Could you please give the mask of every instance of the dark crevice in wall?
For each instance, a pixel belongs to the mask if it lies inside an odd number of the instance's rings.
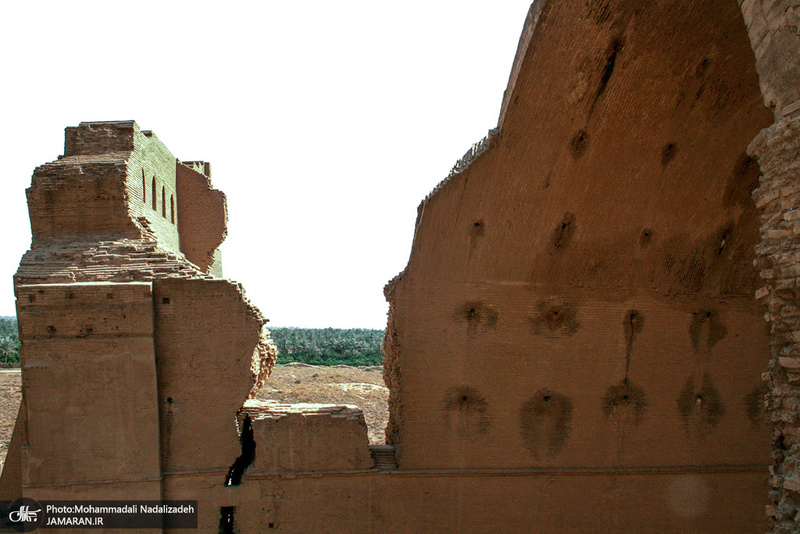
[[[623,383],[627,385],[629,378],[630,365],[634,342],[638,333],[642,331],[644,323],[644,315],[639,311],[635,309],[631,309],[626,313],[623,324],[626,340],[626,362],[625,377]]]
[[[572,240],[576,226],[576,216],[568,211],[555,229],[551,238],[551,241],[556,251],[560,251],[566,248]]]
[[[225,482],[225,486],[237,486],[241,484],[241,481],[244,471],[254,462],[256,445],[253,432],[252,425],[249,415],[246,415],[244,419],[240,438],[241,448],[241,454],[235,461],[231,467]]]
[[[586,151],[588,147],[588,133],[583,128],[575,133],[570,142],[570,150],[573,156],[576,160],[580,158]]]
[[[622,40],[617,38],[610,43],[607,54],[607,57],[595,95],[589,110],[589,118],[593,113],[596,105],[602,95],[605,91],[614,71],[617,61],[618,56],[624,46]]]
[[[639,243],[641,248],[645,248],[649,245],[652,239],[653,234],[653,230],[650,228],[644,228],[641,233]]]
[[[235,534],[234,521],[236,508],[231,506],[220,508],[220,519],[219,523],[218,534]]]
[[[721,256],[724,250],[727,243],[730,239],[734,229],[732,222],[718,232],[718,237],[717,241],[718,243],[718,247],[716,252],[716,256]]]

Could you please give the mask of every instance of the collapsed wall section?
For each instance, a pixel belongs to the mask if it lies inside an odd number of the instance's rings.
[[[237,433],[236,418],[260,371],[261,361],[254,370],[254,356],[261,341],[260,334],[264,318],[244,297],[241,286],[226,280],[181,279],[167,278],[154,281],[155,344],[158,381],[158,405],[160,414],[162,466],[164,472],[191,471],[201,469],[227,470],[241,452]],[[224,481],[224,474],[219,477],[220,486]],[[271,368],[273,361],[262,364]]]
[[[176,159],[150,131],[142,131],[134,121],[84,123],[66,129],[65,154],[55,161],[38,167],[34,173],[32,186],[27,190],[34,245],[55,240],[80,240],[149,237],[157,238],[160,246],[176,253],[180,251],[176,189]]]
[[[221,277],[222,269],[219,247],[227,235],[227,213],[226,198],[223,192],[212,188],[210,177],[210,165],[204,162],[189,162],[177,165],[176,176],[178,196],[181,200],[178,207],[178,212],[182,225],[180,229],[181,250],[189,261],[196,265],[203,271]]]
[[[101,156],[76,156],[60,159],[37,168],[34,172],[31,186],[27,192],[33,242],[33,246],[44,245],[56,240],[128,238],[135,238],[141,236],[141,230],[128,214],[127,205],[128,193],[126,189],[127,164],[123,155],[114,153]]]
[[[330,471],[369,469],[372,465],[369,453],[366,423],[362,412],[357,407],[313,404],[283,404],[273,401],[262,401],[251,399],[245,403],[239,419],[246,417],[251,421],[257,453],[251,470],[252,474],[286,472]]]

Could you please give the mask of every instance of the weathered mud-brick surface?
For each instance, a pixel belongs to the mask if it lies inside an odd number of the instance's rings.
[[[342,406],[318,404],[282,404],[272,401],[253,400],[246,401],[240,418],[247,417],[256,439],[261,445],[251,470],[252,474],[275,472],[331,471],[353,469],[369,469],[371,465],[366,434],[366,424],[361,410],[354,406]]]
[[[581,486],[586,506],[603,509],[621,525],[633,525],[637,513],[621,501],[599,503],[621,472],[669,469],[693,478],[691,485],[654,477],[646,491],[664,530],[726,531],[712,518],[737,516],[738,530],[763,530],[770,431],[763,413],[764,386],[759,379],[769,360],[769,335],[754,293],[760,285],[753,263],[759,238],[758,212],[750,196],[759,176],[758,164],[745,153],[749,142],[773,120],[763,101],[747,31],[736,2],[535,2],[523,34],[496,129],[475,146],[420,206],[409,265],[387,288],[391,309],[385,346],[391,417],[387,436],[397,448],[400,469],[595,469],[603,473]],[[746,507],[694,499],[696,507],[685,506],[691,491],[745,491],[753,498]],[[737,469],[723,476],[715,470],[723,465]],[[663,495],[683,495],[683,505]]]
[[[226,280],[184,280],[168,278],[154,281],[155,338],[159,384],[158,400],[160,409],[162,469],[166,472],[229,468],[240,452],[239,437],[233,420],[251,391],[258,376],[267,372],[273,362],[262,363],[258,357],[259,334],[264,320],[260,313],[244,298],[240,287]]]
[[[81,124],[67,129],[64,156],[35,170],[28,196],[33,237],[31,249],[23,257],[15,281],[20,338],[24,397],[0,487],[5,498],[163,498],[162,475],[173,470],[217,469],[226,472],[241,452],[235,417],[254,388],[263,383],[275,361],[276,351],[263,327],[265,320],[236,283],[216,278],[222,271],[217,248],[226,235],[225,195],[211,188],[209,164],[182,165],[150,131],[141,131],[134,121]],[[185,205],[176,197],[179,188],[187,193]],[[221,475],[215,486],[222,488],[226,478]],[[184,253],[182,240],[192,245]],[[181,216],[189,222],[182,228]]]
[[[770,494],[773,505],[767,506],[767,512],[774,520],[775,533],[796,532],[800,525],[800,407],[800,283],[800,161],[797,157],[800,147],[800,117],[790,117],[779,121],[759,134],[750,146],[750,150],[759,160],[763,174],[753,196],[757,205],[761,208],[761,242],[756,249],[759,257],[756,263],[766,285],[756,293],[767,308],[766,318],[770,326],[771,337],[770,344],[772,357],[765,378],[769,386],[768,405],[771,420],[775,427],[773,438],[773,462],[770,468],[772,490]]]
[[[763,175],[753,197],[760,210],[760,228],[761,242],[757,248],[758,258],[756,265],[765,284],[756,294],[767,310],[765,318],[770,326],[772,359],[764,376],[769,389],[767,406],[774,429],[771,474],[771,503],[766,509],[775,533],[796,532],[800,527],[800,448],[798,430],[800,361],[798,349],[800,338],[800,322],[798,318],[798,264],[800,260],[800,199],[800,163],[797,158],[800,147],[797,112],[800,108],[800,3],[796,0],[739,0],[755,57],[764,104],[774,110],[775,124],[759,133],[749,147],[748,152],[758,158]]]
[[[260,315],[233,282],[221,280],[218,246],[225,234],[224,195],[211,189],[209,164],[177,161],[154,135],[129,122],[86,123],[68,130],[64,157],[36,169],[29,197],[34,237],[16,278],[25,392],[0,490],[53,498],[162,494],[163,498],[198,499],[200,531],[369,532],[759,532],[767,528],[765,505],[776,533],[796,532],[800,497],[798,250],[797,110],[800,99],[798,1],[776,0],[666,2],[536,0],[528,14],[496,127],[470,150],[420,206],[409,266],[385,288],[391,312],[384,345],[390,406],[385,462],[371,468],[363,419],[355,407],[294,407],[246,401],[270,371],[275,356]],[[53,421],[76,421],[69,437],[87,426],[86,408],[96,402],[111,425],[84,445],[52,446],[42,436],[56,434]],[[109,460],[130,454],[137,465],[91,467],[77,449],[87,446]],[[116,399],[120,368],[144,386],[127,394],[133,408]],[[95,368],[90,399],[72,399],[70,381],[87,376]],[[769,414],[775,426],[770,477],[770,429],[763,410],[767,389]],[[72,458],[79,468],[41,469]],[[108,374],[92,362],[109,360]],[[60,402],[46,404],[49,389]],[[151,312],[152,332],[142,327]]]
[[[67,485],[75,496],[101,498],[109,493],[95,483],[114,480],[139,498],[160,499],[160,466],[158,436],[157,388],[153,339],[153,312],[151,284],[136,282],[124,284],[79,284],[17,285],[20,337],[24,342],[23,385],[28,425],[22,453],[24,495],[34,498],[50,497],[54,485]]]

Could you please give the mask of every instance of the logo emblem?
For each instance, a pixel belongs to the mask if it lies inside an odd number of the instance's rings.
[[[27,505],[21,505],[18,510],[11,511],[9,514],[9,520],[12,522],[36,522],[38,514],[41,513],[41,509],[35,510],[30,510],[31,506]]]
[[[23,498],[15,501],[8,507],[6,514],[6,526],[10,527],[19,532],[30,532],[35,530],[41,526],[43,522],[44,516],[41,505],[35,500],[27,498]]]

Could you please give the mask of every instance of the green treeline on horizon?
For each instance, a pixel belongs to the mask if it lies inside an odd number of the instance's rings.
[[[384,330],[360,329],[338,329],[330,328],[318,329],[296,328],[276,328],[268,327],[272,338],[280,353],[278,363],[300,362],[315,365],[381,366],[383,356],[381,345],[384,335]]]
[[[278,364],[296,362],[319,365],[381,366],[383,356],[381,345],[384,335],[384,330],[362,329],[339,329],[329,328],[319,329],[278,327],[269,328],[272,338],[280,353]],[[16,317],[0,317],[0,363],[19,363],[19,349],[20,345]]]
[[[2,317],[0,320],[0,363],[19,363],[19,343],[17,323],[16,318]]]

